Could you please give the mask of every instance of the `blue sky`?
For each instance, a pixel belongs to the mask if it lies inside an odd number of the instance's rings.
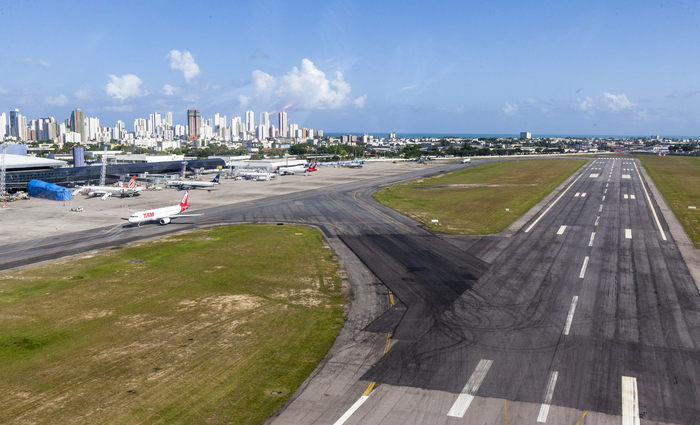
[[[592,134],[700,136],[700,6],[698,2],[664,1],[551,2],[547,1],[498,2],[480,1],[403,2],[393,1],[313,1],[190,2],[177,1],[63,2],[6,0],[0,4],[0,34],[4,43],[0,57],[0,110],[18,109],[29,118],[51,116],[63,121],[75,107],[111,126],[120,118],[130,131],[134,118],[172,111],[176,123],[185,124],[187,108],[199,108],[206,119],[218,114],[241,117],[248,110],[275,112],[287,107],[290,122],[331,132],[474,133]]]

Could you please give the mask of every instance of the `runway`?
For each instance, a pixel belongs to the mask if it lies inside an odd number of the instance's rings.
[[[537,213],[511,237],[440,237],[424,229],[420,224],[377,203],[370,195],[383,185],[465,167],[459,164],[207,210],[207,216],[164,226],[105,228],[48,239],[0,246],[0,265],[2,269],[200,226],[224,223],[297,223],[319,227],[343,263],[352,284],[353,299],[347,323],[329,354],[289,402],[268,421],[277,424],[384,424],[531,423],[582,424],[695,423],[700,415],[698,404],[700,389],[700,295],[657,203],[642,180],[638,162],[631,159],[597,159],[589,162]]]

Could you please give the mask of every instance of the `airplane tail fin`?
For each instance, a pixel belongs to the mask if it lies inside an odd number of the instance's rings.
[[[130,180],[126,186],[127,188],[131,189],[135,188],[136,182],[135,183],[136,177],[136,175],[134,175]]]
[[[216,176],[211,182],[215,183],[219,183],[220,175],[221,174],[217,174]]]
[[[186,191],[179,205],[181,208],[185,208],[189,207],[188,203],[188,197],[189,191]]]
[[[316,165],[317,167],[317,162],[314,162],[309,168],[308,166],[308,171],[315,171],[317,170]]]

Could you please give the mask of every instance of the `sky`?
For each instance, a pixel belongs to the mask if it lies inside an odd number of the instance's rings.
[[[439,1],[435,2],[355,1],[125,1],[116,2],[4,0],[0,4],[2,51],[0,58],[0,112],[16,108],[29,119],[51,116],[62,122],[77,107],[111,127],[120,119],[131,132],[134,118],[147,118],[151,112],[173,112],[174,124],[186,124],[186,109],[200,109],[203,118],[245,116],[245,110],[269,113],[287,110],[289,122],[330,132],[383,133],[502,134],[623,135],[700,136],[700,1]]]

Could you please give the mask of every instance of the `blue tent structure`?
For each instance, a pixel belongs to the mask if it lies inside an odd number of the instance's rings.
[[[71,200],[72,196],[70,189],[50,183],[39,180],[31,180],[28,184],[28,195],[31,197],[35,197],[59,201],[66,201]]]

